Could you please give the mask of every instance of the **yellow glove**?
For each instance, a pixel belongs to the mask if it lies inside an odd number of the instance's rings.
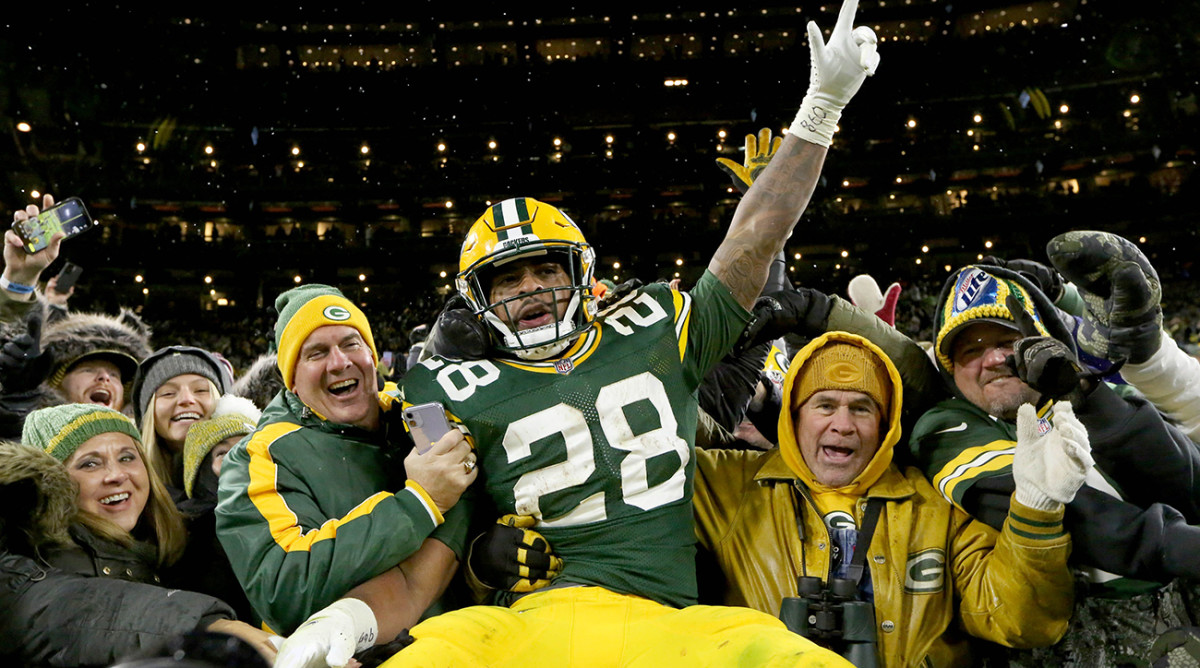
[[[745,159],[742,166],[727,158],[717,158],[718,167],[730,176],[734,184],[743,195],[747,192],[755,179],[760,175],[779,148],[782,141],[781,137],[772,138],[770,128],[764,128],[759,131],[757,142],[754,135],[748,134],[745,138]]]

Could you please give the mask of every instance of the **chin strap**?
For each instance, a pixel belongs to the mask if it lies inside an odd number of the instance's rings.
[[[529,349],[519,349],[511,352],[521,359],[531,361],[541,361],[558,355],[573,343],[579,336],[564,339],[533,348]]]

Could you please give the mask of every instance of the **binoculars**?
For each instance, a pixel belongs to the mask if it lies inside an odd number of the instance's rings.
[[[858,600],[857,584],[853,579],[831,578],[828,585],[818,577],[802,576],[797,579],[799,597],[788,597],[783,599],[779,616],[788,629],[838,653],[858,668],[878,668],[877,639],[873,604]]]

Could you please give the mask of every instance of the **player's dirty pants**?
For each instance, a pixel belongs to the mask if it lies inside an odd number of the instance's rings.
[[[510,607],[474,606],[430,618],[410,630],[416,642],[384,663],[383,668],[402,666],[495,666],[539,666],[661,668],[672,666],[740,666],[759,668],[770,666],[851,666],[844,659],[787,630],[777,618],[745,608],[698,605],[678,610],[638,597],[619,594],[597,587],[571,587],[530,594]]]

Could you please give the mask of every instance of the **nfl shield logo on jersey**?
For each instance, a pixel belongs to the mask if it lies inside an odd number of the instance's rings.
[[[555,361],[554,365],[557,372],[562,375],[568,375],[574,368],[574,364],[572,360],[568,358],[569,359],[560,359]]]

